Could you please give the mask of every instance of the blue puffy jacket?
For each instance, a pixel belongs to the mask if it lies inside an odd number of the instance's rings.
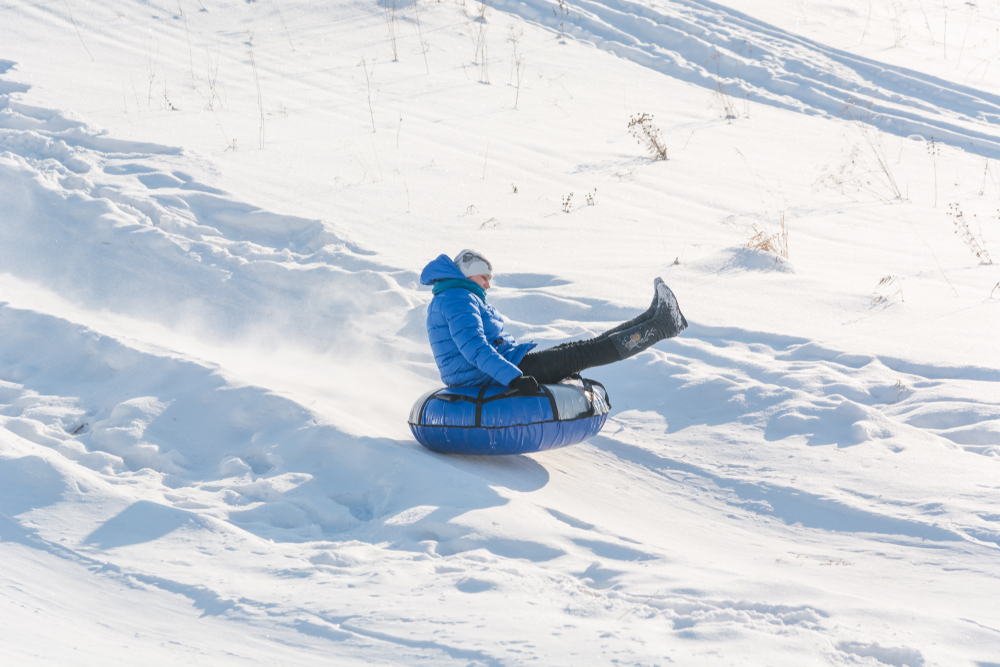
[[[427,315],[427,328],[432,351],[443,381],[449,386],[477,386],[495,383],[506,385],[522,374],[517,365],[528,351],[535,347],[534,343],[517,344],[511,335],[503,332],[503,317],[470,289],[455,287],[436,294],[429,305]],[[426,266],[421,275],[421,283],[427,286],[442,280],[455,280],[467,282],[470,287],[479,287],[466,279],[452,259],[442,254]]]

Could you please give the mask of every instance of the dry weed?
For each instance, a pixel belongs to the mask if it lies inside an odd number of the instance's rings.
[[[776,262],[789,259],[789,248],[788,231],[784,213],[780,213],[780,230],[773,233],[766,227],[760,227],[753,222],[747,231],[749,238],[744,247],[769,253],[775,255]]]
[[[874,305],[890,301],[894,296],[899,296],[901,302],[905,302],[905,300],[901,286],[901,282],[898,276],[890,274],[882,278],[877,285],[875,290],[872,295],[872,299],[871,304]]]
[[[636,140],[638,144],[644,147],[653,160],[667,160],[667,148],[660,135],[660,131],[654,124],[652,115],[644,113],[631,116],[628,126],[629,131]]]
[[[860,192],[888,202],[901,199],[902,195],[891,169],[882,129],[883,117],[872,112],[870,102],[862,104],[856,99],[850,99],[843,109],[844,116],[851,121],[860,134],[865,150],[854,144],[844,161],[835,168],[829,169],[817,180],[817,185],[830,188],[841,193]]]
[[[993,263],[991,258],[985,247],[985,243],[982,238],[981,229],[977,235],[972,231],[958,203],[950,203],[947,215],[952,218],[952,222],[955,228],[955,232],[963,241],[980,263],[984,265],[992,265]],[[1000,217],[1000,210],[998,210],[998,217]]]

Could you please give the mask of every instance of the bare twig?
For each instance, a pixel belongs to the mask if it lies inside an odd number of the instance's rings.
[[[158,63],[158,42],[157,45],[157,55],[155,61],[153,57],[152,45],[152,41],[151,39],[147,46],[147,68],[148,84],[147,107],[151,107],[151,96],[152,86],[155,80],[156,74],[156,67]]]
[[[397,45],[398,27],[396,17],[396,0],[380,0],[380,6],[388,29],[390,42],[393,55],[393,61],[398,61],[398,50]]]
[[[193,83],[195,77],[193,69],[193,50],[191,46],[190,36],[187,23],[186,17],[181,6],[180,0],[177,0],[178,10],[181,17],[184,23],[186,36],[189,47],[189,61],[190,75]]]
[[[937,201],[937,194],[938,190],[937,185],[937,171],[936,166],[938,158],[940,154],[940,148],[932,136],[930,140],[927,144],[926,150],[932,161],[934,176],[934,206],[936,209]]]
[[[374,70],[374,61],[370,72],[367,67],[367,63],[365,57],[362,57],[361,61],[358,66],[361,66],[366,78],[367,88],[367,98],[373,131],[374,134],[376,131],[373,114],[371,95],[371,81],[370,77]]]
[[[969,15],[969,19],[967,23],[967,27],[965,32],[959,54],[958,61],[956,65],[956,70],[960,66],[961,58],[964,51],[964,45],[965,45],[972,19],[972,14],[970,11]]]
[[[951,203],[949,206],[949,211],[947,215],[952,218],[955,231],[978,260],[982,264],[992,265],[993,263],[982,238],[981,233],[977,236],[970,228],[968,223],[958,203]]]
[[[217,122],[217,126],[219,127],[220,131],[223,135],[226,142],[227,147],[224,152],[231,150],[235,152],[237,149],[237,142],[235,137],[231,142],[224,130],[223,126],[219,120],[214,108],[210,107],[210,111],[211,110]]]
[[[222,99],[218,94],[218,69],[221,52],[221,46],[215,61],[213,62],[211,53],[206,47],[206,70],[207,82],[209,89],[209,97],[207,105],[210,110],[214,110],[216,100],[218,100],[220,107],[226,107]]]
[[[639,144],[645,147],[650,156],[654,160],[668,160],[668,150],[660,135],[659,129],[654,124],[652,115],[643,113],[631,116],[628,126],[629,131]]]
[[[523,54],[519,49],[520,40],[523,35],[523,30],[513,24],[509,25],[510,35],[509,39],[513,44],[511,75],[509,79],[509,85],[516,73],[516,86],[515,109],[517,109],[519,98],[520,87],[524,70],[524,65]]]
[[[860,178],[869,175],[873,176],[880,185],[889,190],[894,199],[900,199],[902,194],[890,169],[889,162],[881,128],[882,120],[881,116],[871,111],[871,103],[860,104],[858,99],[850,98],[844,108],[844,115],[855,124],[869,150],[868,154],[876,161],[877,170],[870,170]],[[859,153],[854,152],[851,157],[863,163],[863,159]]]
[[[932,41],[932,45],[936,45],[936,44],[926,11],[925,11],[921,0],[920,3],[920,9],[923,16],[925,20],[925,24],[927,28]]]
[[[722,83],[720,62],[721,56],[719,52],[715,52],[709,59],[715,63],[717,75],[717,94],[723,110],[723,115],[728,121],[737,118],[736,110],[731,97],[725,90]]]
[[[954,293],[957,298],[959,294],[946,275],[930,245],[918,233],[912,223],[907,218],[906,222],[914,233],[928,249],[935,261],[940,273]]]
[[[489,84],[488,57],[488,42],[486,35],[488,30],[489,24],[486,18],[487,14],[487,0],[479,0],[478,4],[477,15],[470,20],[469,28],[475,49],[475,60],[478,69],[480,82]]]
[[[895,402],[898,403],[902,394],[909,391],[908,387],[902,384],[901,380],[897,380],[893,388],[895,395]]]
[[[272,5],[273,6],[286,33],[291,49],[295,52],[295,48],[288,30],[280,10],[274,0],[270,0]]]
[[[84,42],[81,34],[73,16],[67,0],[63,0],[69,14],[71,21],[85,50],[94,62],[95,60]]]
[[[903,35],[901,21],[904,10],[903,6],[896,0],[892,0],[890,7],[891,13],[890,18],[894,36],[894,47],[899,47],[902,45]]]
[[[429,66],[427,58],[427,53],[429,46],[423,41],[420,17],[421,8],[420,10],[419,0],[414,0],[413,9],[421,47],[421,51],[425,62],[425,69],[427,74],[429,74]]]
[[[945,13],[944,20],[944,30],[943,41],[944,55],[944,59],[947,60],[947,32],[948,10],[946,5],[944,8]]]
[[[873,0],[869,0],[869,11],[867,17],[866,24],[863,33],[861,43],[863,45],[865,37],[867,33],[869,27],[871,15],[873,7]]]
[[[553,13],[559,20],[559,34],[560,42],[565,43],[565,39],[564,22],[568,15],[568,5],[566,0],[557,0],[559,11],[557,12],[555,8],[552,9]]]
[[[900,280],[898,276],[891,274],[882,278],[877,285],[875,290],[872,295],[872,305],[887,302],[893,297],[898,295],[901,301],[905,302]]]
[[[141,110],[138,98],[133,75],[130,70],[130,80],[132,84],[133,89],[134,97],[136,104],[137,112]]]
[[[262,103],[262,99],[257,69],[256,67],[252,41],[253,37],[253,32],[249,32],[249,37],[247,42],[249,54],[251,61],[257,93],[257,98],[260,116],[259,139],[259,147],[263,150],[265,143],[265,116]]]

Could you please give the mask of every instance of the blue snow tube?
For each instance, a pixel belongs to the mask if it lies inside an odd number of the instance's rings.
[[[597,434],[604,425],[611,407],[606,390],[599,382],[573,377],[556,384],[540,385],[539,392],[532,394],[510,389],[498,384],[479,387],[457,387],[436,389],[419,398],[411,410],[409,422],[412,433],[419,443],[436,452],[452,454],[495,455],[522,454],[557,448],[580,443]]]

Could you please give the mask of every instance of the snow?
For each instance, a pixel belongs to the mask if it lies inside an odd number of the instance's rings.
[[[0,644],[10,665],[125,664],[743,665],[992,666],[1000,664],[997,559],[1000,542],[1000,255],[1000,105],[1000,4],[901,2],[497,0],[492,4],[397,1],[394,25],[375,1],[161,2],[43,3],[12,0],[0,8],[0,625]],[[582,445],[535,455],[499,458],[440,456],[418,446],[405,424],[411,403],[439,383],[423,327],[430,292],[416,279],[426,261],[470,246],[485,253],[499,272],[489,295],[517,337],[547,346],[597,333],[647,308],[655,275],[671,285],[691,327],[625,362],[587,372],[608,387],[613,409],[603,433]],[[652,161],[628,131],[629,118],[650,113],[668,148],[668,161]],[[785,226],[788,257],[745,246],[754,233],[776,234]]]

